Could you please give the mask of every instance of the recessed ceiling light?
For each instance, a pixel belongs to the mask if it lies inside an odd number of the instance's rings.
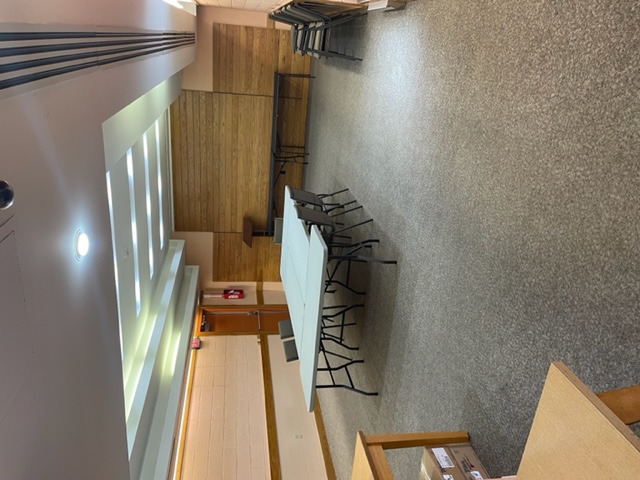
[[[13,204],[14,196],[14,191],[12,187],[4,180],[0,180],[0,210],[8,208]]]
[[[87,255],[89,248],[89,239],[87,235],[81,230],[77,230],[75,238],[75,255],[78,260]]]

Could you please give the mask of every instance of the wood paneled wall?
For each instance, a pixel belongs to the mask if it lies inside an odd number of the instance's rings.
[[[273,87],[273,73],[277,71],[283,73],[309,73],[309,58],[292,54],[290,44],[290,32],[286,30],[279,30],[272,28],[261,28],[214,24],[213,29],[213,48],[212,52],[214,68],[213,73],[213,91],[217,92],[271,96]],[[302,81],[297,81],[296,85],[301,85]],[[301,90],[296,93],[301,94]]]
[[[279,281],[279,246],[273,244],[272,238],[255,237],[252,249],[242,243],[243,218],[250,218],[257,230],[266,228],[273,95],[273,76],[275,71],[290,73],[309,73],[309,58],[293,55],[290,50],[289,32],[275,29],[213,24],[213,93],[185,90],[171,107],[171,123],[175,230],[180,231],[206,231],[214,233],[214,252],[213,281]],[[282,144],[304,145],[309,79],[287,79],[280,105],[280,130]],[[300,186],[302,181],[302,167],[288,164],[276,190],[276,201],[281,209],[284,184]]]

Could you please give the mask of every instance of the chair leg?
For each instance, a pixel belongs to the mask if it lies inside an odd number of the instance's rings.
[[[325,358],[325,364],[329,364],[328,360],[327,355],[331,355],[338,358],[345,360],[349,362],[353,360],[351,358],[325,349],[324,345],[321,342],[321,352]]]
[[[342,249],[346,248],[350,248],[351,249],[346,252],[342,252],[337,255],[353,256],[358,252],[363,249],[368,249],[370,252],[372,248],[372,245],[368,244],[363,244],[353,247],[339,247]],[[329,254],[330,257],[334,255],[331,251]]]
[[[328,319],[330,319],[334,318],[339,315],[343,315],[350,310],[354,308],[360,307],[364,307],[364,304],[353,304],[355,305],[345,306],[339,306],[344,308],[338,312],[332,314],[324,315],[323,314],[323,318]]]
[[[356,207],[341,211],[341,212],[333,214],[332,217],[333,218],[337,217],[338,216],[343,215],[347,213],[355,211],[363,208],[362,205]]]
[[[323,340],[330,341],[331,341],[344,348],[351,351],[358,351],[360,347],[355,347],[348,345],[342,340],[337,337],[334,338],[332,335],[328,334],[323,334]],[[354,325],[356,324],[351,324]]]
[[[340,332],[339,336],[335,336],[335,338],[339,338],[342,342],[344,339],[344,327],[352,325],[345,322],[345,316],[348,311],[358,307],[364,307],[364,304],[355,304],[347,307],[336,313],[329,315],[323,315],[322,318],[323,324],[325,320],[333,322],[335,317],[340,315],[341,319],[339,325],[335,326],[340,328]]]
[[[349,371],[349,367],[357,363],[364,363],[364,360],[351,360],[336,367],[332,367],[329,361],[327,354],[333,353],[328,351],[321,345],[321,353],[322,353],[327,366],[318,368],[318,371],[328,372],[332,383],[328,384],[317,384],[315,388],[342,388],[368,396],[377,396],[378,392],[370,392],[357,388],[356,387]],[[333,373],[343,369],[347,377],[348,383],[337,383]]]
[[[335,195],[349,191],[349,190],[350,189],[346,188],[335,192],[323,194],[319,194],[317,195],[321,198],[331,197]]]
[[[340,308],[345,308],[349,305],[332,305],[328,306],[323,306],[323,309],[327,310],[331,309]]]
[[[371,262],[385,264],[397,264],[397,260],[389,260],[379,259],[375,257],[364,256],[358,255],[334,255],[329,257],[329,260],[345,260],[349,262],[358,262],[362,263]]]
[[[335,211],[333,210],[344,209],[344,207],[354,204],[357,200],[353,200],[342,204],[336,203],[324,203],[325,207],[331,207],[329,208],[325,208],[325,212],[328,213]]]
[[[316,388],[343,388],[363,395],[368,396],[378,396],[378,392],[369,392],[353,387],[349,385],[332,383],[334,384],[328,385],[324,384],[316,385]],[[347,374],[350,379],[350,376],[347,370]]]
[[[337,284],[355,294],[360,295],[366,295],[366,292],[356,290],[342,282],[337,280],[332,280],[331,282],[327,281],[327,287],[333,284]],[[337,290],[330,291],[325,289],[325,293],[335,293]]]
[[[369,219],[364,221],[363,221],[356,224],[345,227],[338,229],[333,232],[333,236],[336,236],[336,234],[352,229],[365,224],[373,222],[373,219]]]

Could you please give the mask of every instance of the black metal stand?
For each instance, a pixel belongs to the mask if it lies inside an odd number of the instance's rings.
[[[274,191],[277,183],[281,175],[284,164],[282,164],[280,169],[276,169],[275,163],[285,161],[293,157],[281,156],[284,154],[295,153],[294,157],[306,157],[306,152],[304,152],[304,146],[281,145],[278,132],[279,103],[280,99],[282,82],[287,78],[315,78],[308,74],[299,74],[274,72],[273,110],[272,113],[272,129],[270,159],[269,190],[267,209],[267,223],[265,232],[266,236],[273,236],[274,232],[274,215],[275,211],[274,196]],[[295,148],[297,152],[280,152],[280,148]],[[306,163],[300,161],[295,163]],[[301,148],[302,152],[298,151]]]

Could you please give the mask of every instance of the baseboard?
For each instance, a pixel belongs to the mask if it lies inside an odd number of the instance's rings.
[[[273,393],[273,386],[268,343],[268,339],[266,334],[259,335],[261,351],[263,380],[265,400],[265,407],[270,470],[272,480],[281,480],[281,475],[280,458],[279,451],[276,427],[275,408]]]
[[[319,399],[316,392],[315,394],[314,409],[314,414],[324,462],[328,480],[336,480],[335,468],[334,467],[331,455],[327,437],[321,410]]]

